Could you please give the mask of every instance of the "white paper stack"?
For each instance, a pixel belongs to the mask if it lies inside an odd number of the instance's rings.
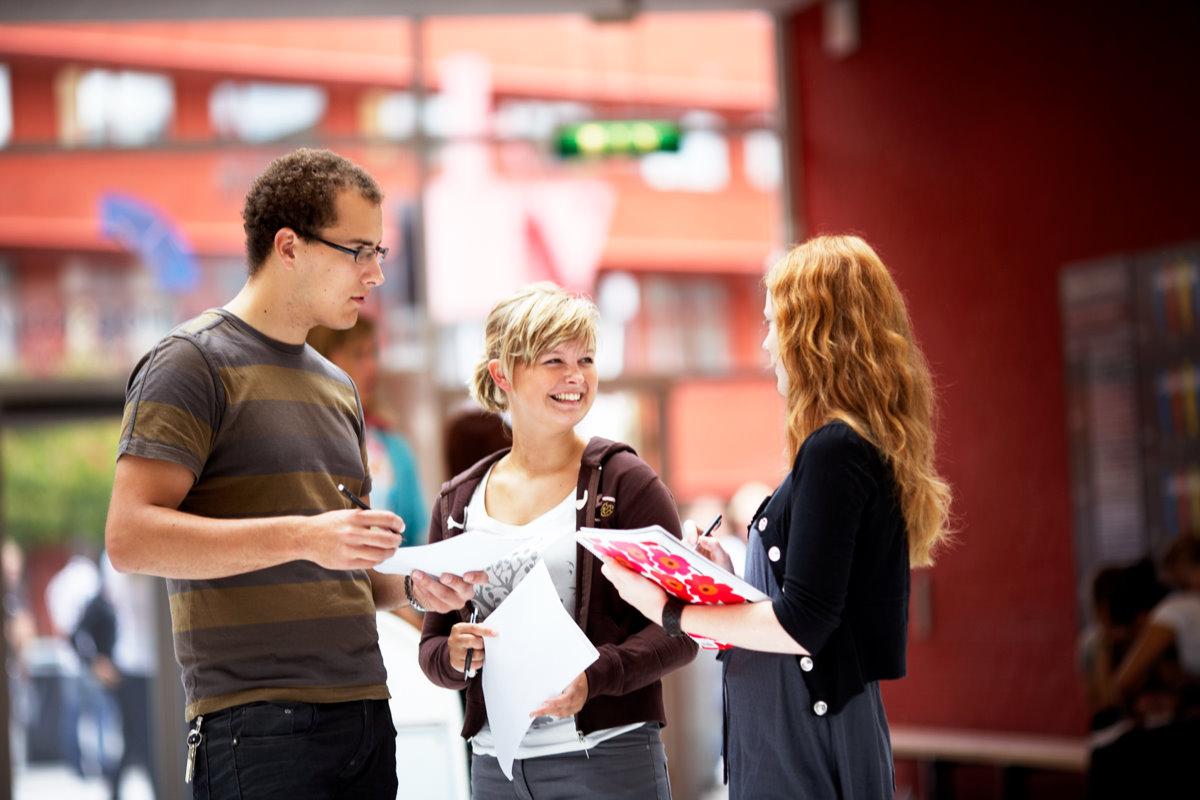
[[[484,695],[497,758],[504,774],[512,781],[512,766],[517,750],[533,720],[530,714],[549,699],[559,694],[600,655],[563,606],[544,561],[540,561],[485,622],[498,636],[486,639],[486,665],[481,671]]]

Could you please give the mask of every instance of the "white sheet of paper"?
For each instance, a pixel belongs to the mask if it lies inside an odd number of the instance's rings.
[[[398,549],[395,555],[377,566],[376,570],[384,573],[409,574],[415,569],[435,576],[447,572],[458,575],[475,570],[484,570],[530,540],[521,538],[506,538],[480,531],[469,531],[433,544]]]
[[[486,663],[480,674],[497,759],[504,774],[512,781],[512,765],[518,748],[532,721],[530,714],[546,701],[562,692],[585,668],[598,659],[599,653],[563,607],[544,561],[540,561],[484,623],[498,633],[497,637],[486,639]]]

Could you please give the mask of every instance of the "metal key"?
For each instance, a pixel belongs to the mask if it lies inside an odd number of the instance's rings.
[[[190,730],[187,736],[186,741],[188,748],[185,770],[185,783],[190,784],[193,778],[195,765],[196,754],[198,747],[204,738],[201,729],[203,715],[197,717],[194,727]]]

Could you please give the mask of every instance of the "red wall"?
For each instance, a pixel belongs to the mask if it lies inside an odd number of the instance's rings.
[[[1200,237],[1200,137],[1195,88],[1200,82],[1194,47],[1200,39],[1200,11],[1188,3],[1119,4],[1006,2],[965,4],[860,0],[861,47],[841,60],[823,53],[819,7],[787,21],[789,100],[799,117],[789,137],[799,231],[860,233],[877,247],[908,297],[916,329],[936,374],[942,402],[940,463],[955,489],[960,543],[932,571],[932,634],[909,645],[909,678],[886,687],[886,699],[893,722],[1056,733],[1080,732],[1086,716],[1073,662],[1077,629],[1057,277],[1062,263]]]

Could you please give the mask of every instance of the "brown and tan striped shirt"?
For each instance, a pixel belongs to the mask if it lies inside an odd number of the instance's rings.
[[[362,411],[356,389],[346,374],[306,345],[290,345],[270,339],[225,310],[217,308],[183,324],[158,343],[138,364],[129,381],[119,453],[180,463],[197,477],[179,510],[216,519],[316,514],[350,506],[335,488],[341,482],[363,495],[371,491],[364,444]],[[365,571],[332,571],[308,561],[298,561],[214,580],[167,580],[176,655],[182,668],[188,718],[259,699],[325,702],[387,698],[386,676],[379,649],[370,581]]]

